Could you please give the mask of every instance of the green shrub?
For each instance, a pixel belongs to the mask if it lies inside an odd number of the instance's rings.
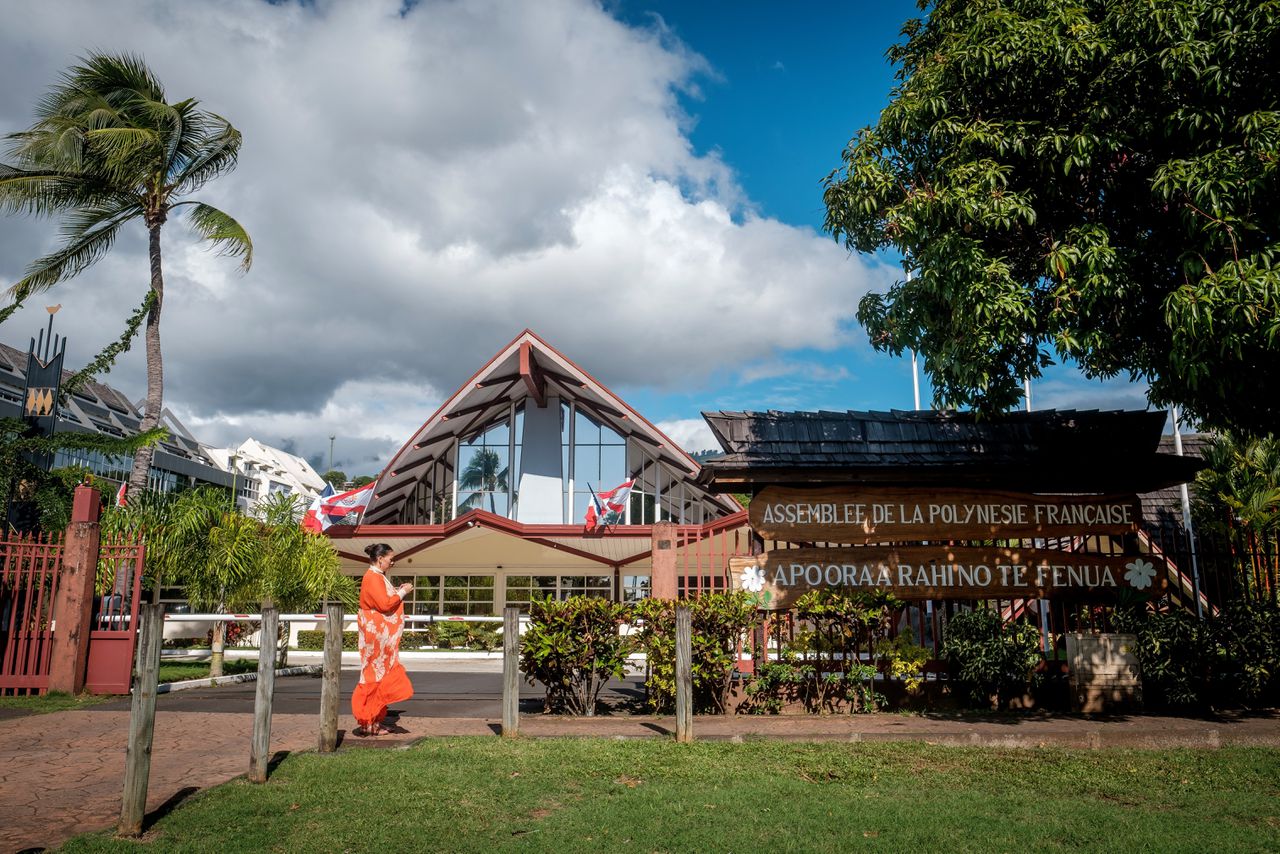
[[[297,649],[302,650],[320,651],[324,649],[325,630],[300,630],[297,634]],[[343,651],[356,651],[358,647],[358,633],[354,631],[343,631]]]
[[[1233,602],[1203,622],[1186,611],[1151,612],[1145,609],[1117,611],[1116,626],[1138,637],[1136,652],[1141,668],[1147,704],[1157,707],[1196,708],[1237,705],[1264,705],[1277,701],[1280,689],[1280,613],[1280,607],[1275,602]]]
[[[852,663],[844,670],[823,672],[791,651],[784,651],[778,662],[762,662],[745,688],[746,699],[739,710],[757,714],[776,714],[789,704],[801,703],[807,713],[859,713],[876,711],[884,701],[874,690],[875,667],[867,664]]]
[[[961,702],[976,708],[990,708],[993,697],[999,707],[1005,707],[1010,696],[1023,694],[1037,677],[1031,672],[1041,662],[1040,633],[1036,627],[1024,622],[1004,623],[997,612],[988,608],[981,608],[959,613],[949,619],[945,627],[941,655],[948,663],[953,692]]]
[[[1205,623],[1185,611],[1151,612],[1144,610],[1117,610],[1115,617],[1116,626],[1122,631],[1134,634],[1137,639],[1135,654],[1141,667],[1145,703],[1157,707],[1201,707],[1207,702],[1211,678],[1212,642]]]
[[[635,604],[636,616],[641,620],[636,641],[648,660],[647,690],[649,703],[655,711],[670,711],[674,706],[675,678],[675,610],[678,604],[689,605],[691,621],[693,704],[695,712],[723,714],[728,710],[739,650],[746,635],[760,620],[753,595],[739,591],[705,595],[678,603],[669,600],[645,599]]]
[[[548,599],[537,599],[530,604],[530,622],[521,640],[521,667],[528,683],[542,682],[546,691],[546,710],[594,716],[601,690],[610,678],[620,678],[624,675],[627,656],[633,647],[631,639],[620,634],[620,627],[631,620],[631,606],[596,597],[572,596],[561,602]]]
[[[1213,679],[1218,695],[1234,699],[1247,705],[1272,705],[1280,700],[1280,636],[1280,603],[1270,601],[1232,602],[1209,622],[1209,635],[1213,645]]]

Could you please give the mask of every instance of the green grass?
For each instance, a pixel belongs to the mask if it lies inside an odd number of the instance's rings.
[[[304,754],[288,758],[263,787],[239,780],[200,794],[158,822],[140,844],[116,840],[106,833],[79,837],[68,844],[67,851],[205,851],[216,838],[219,851],[545,851],[549,852],[654,851],[1266,851],[1280,850],[1280,751],[1260,748],[1152,751],[995,750],[907,744],[804,744],[773,742],[675,744],[669,741],[544,740],[507,742],[492,738],[427,740],[408,750],[352,750],[333,755]]]
[[[192,661],[170,660],[161,662],[159,672],[159,682],[163,683],[196,679],[208,678],[210,668],[208,662]],[[224,659],[223,675],[230,675],[257,671],[257,664],[255,660],[242,659]]]
[[[38,714],[79,709],[114,699],[113,695],[97,695],[83,694],[79,696],[58,692],[37,696],[8,696],[0,697],[0,708],[20,710],[32,714]]]

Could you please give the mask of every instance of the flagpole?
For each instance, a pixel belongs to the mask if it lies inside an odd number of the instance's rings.
[[[1193,588],[1198,619],[1204,619],[1201,597],[1200,578],[1195,536],[1191,513],[1188,487],[1186,483],[1181,483],[1180,488],[1184,525],[1187,532],[1193,575]],[[1178,456],[1183,456],[1183,450],[1177,406],[1172,406],[1171,411],[1174,437],[1175,451]]]
[[[1047,658],[1050,646],[1049,627],[1049,621],[1047,611],[1048,600],[1042,597],[1038,602],[1038,607],[1042,637],[1042,651]],[[1031,385],[1029,376],[1024,381],[1024,391],[1025,409],[1029,414],[1032,410]]]

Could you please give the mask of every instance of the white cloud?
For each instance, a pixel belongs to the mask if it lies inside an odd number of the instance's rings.
[[[706,422],[700,418],[695,419],[677,419],[661,421],[656,425],[660,430],[682,448],[691,453],[706,450],[719,450],[720,446]]]
[[[254,236],[257,259],[248,277],[193,245],[177,219],[166,228],[164,340],[168,403],[206,441],[293,440],[299,454],[327,459],[329,432],[360,438],[359,454],[384,460],[430,412],[430,403],[451,390],[525,326],[534,329],[608,384],[674,389],[747,363],[785,364],[789,348],[829,349],[856,343],[853,314],[859,295],[892,275],[809,230],[754,216],[726,163],[692,149],[676,93],[695,89],[707,63],[661,28],[630,29],[588,1],[422,3],[401,16],[401,1],[272,5],[255,0],[202,4],[146,0],[23,4],[22,25],[0,31],[0,131],[28,126],[31,106],[75,58],[90,49],[141,52],[165,82],[171,101],[192,95],[239,126],[246,140],[239,170],[207,186],[201,197],[238,217]],[[58,320],[71,339],[70,363],[79,364],[117,334],[147,285],[143,240],[136,234],[122,241],[110,258],[50,296],[65,306]],[[33,255],[52,246],[54,227],[6,219],[0,238],[0,274],[13,281]],[[143,389],[140,346],[106,379],[137,398]],[[34,303],[4,326],[4,340],[18,342],[43,312]]]

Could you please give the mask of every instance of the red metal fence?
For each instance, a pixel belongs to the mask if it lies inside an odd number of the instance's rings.
[[[41,534],[0,540],[0,694],[42,694],[48,687],[53,638],[53,609],[61,567],[63,544],[61,535]]]

